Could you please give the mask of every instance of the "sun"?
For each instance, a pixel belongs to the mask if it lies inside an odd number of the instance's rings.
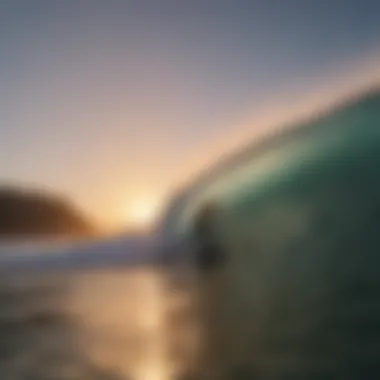
[[[138,200],[132,201],[125,207],[124,218],[124,223],[129,226],[136,228],[147,228],[151,226],[156,218],[158,213],[158,208],[157,203],[152,200],[146,199],[140,199]]]

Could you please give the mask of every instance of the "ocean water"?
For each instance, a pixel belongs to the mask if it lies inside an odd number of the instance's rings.
[[[1,380],[123,380],[127,379],[156,380],[176,378],[179,373],[190,364],[195,334],[194,318],[186,308],[191,302],[183,277],[179,276],[175,282],[168,273],[149,268],[128,268],[123,267],[113,270],[109,269],[58,271],[25,271],[21,273],[0,274],[0,368]]]

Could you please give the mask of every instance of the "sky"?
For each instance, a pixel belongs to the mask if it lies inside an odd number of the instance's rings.
[[[200,168],[206,160],[229,148],[234,136],[244,142],[264,120],[273,122],[291,109],[300,109],[307,101],[324,98],[338,88],[354,83],[357,78],[369,81],[379,73],[377,68],[380,61],[380,2],[365,0],[137,0],[95,0],[33,0],[0,1],[0,178],[2,182],[45,187],[70,197],[87,213],[106,226],[119,226],[137,214],[161,204],[178,182]]]

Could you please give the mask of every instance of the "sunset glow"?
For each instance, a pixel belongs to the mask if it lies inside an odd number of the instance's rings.
[[[354,1],[343,6],[337,1],[300,2],[294,7],[278,1],[272,6],[264,6],[259,2],[227,2],[194,0],[190,2],[141,2],[72,2],[44,2],[44,6],[19,5],[9,0],[1,12],[3,61],[0,70],[2,80],[0,109],[1,127],[0,175],[3,182],[28,187],[43,187],[70,199],[102,229],[118,231],[128,225],[149,226],[157,214],[156,203],[170,198],[173,188],[192,181],[205,167],[282,124],[308,114],[310,108],[319,107],[379,79],[380,45],[379,5],[372,1],[370,6]]]
[[[125,208],[123,218],[124,224],[129,227],[138,228],[146,228],[150,227],[153,223],[158,213],[158,203],[150,199],[137,199],[139,200],[131,201]]]

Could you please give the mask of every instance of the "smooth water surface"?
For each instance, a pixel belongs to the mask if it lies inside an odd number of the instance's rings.
[[[130,379],[153,380],[173,378],[189,355],[192,332],[188,329],[191,315],[184,309],[186,302],[186,293],[178,284],[173,292],[168,287],[168,275],[153,269],[120,269],[114,270],[104,269],[81,271],[41,273],[37,271],[19,274],[1,274],[0,287],[0,371],[2,379],[27,380],[75,380],[119,380]]]

